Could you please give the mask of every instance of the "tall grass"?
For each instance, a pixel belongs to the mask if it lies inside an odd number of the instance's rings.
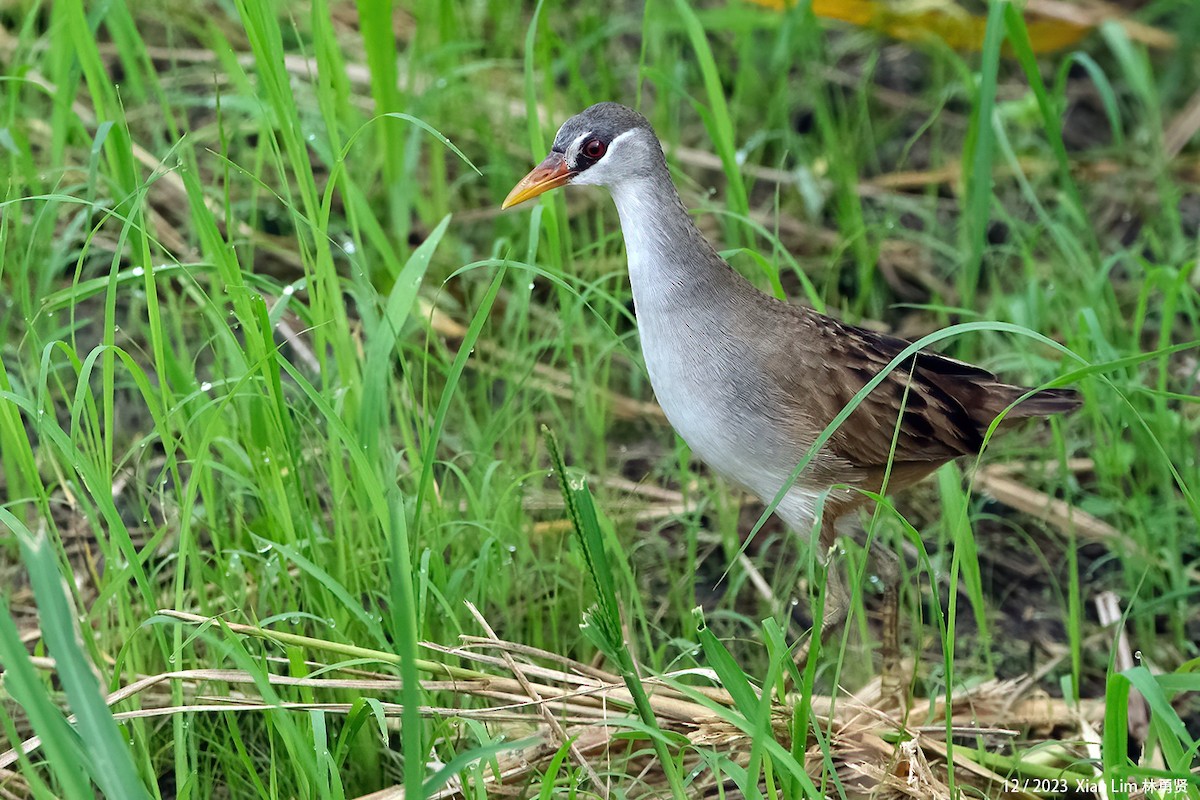
[[[1086,406],[1060,425],[1014,431],[988,445],[982,464],[1012,462],[1023,485],[1104,521],[1121,535],[1103,540],[1084,525],[1063,530],[993,502],[954,466],[864,521],[869,539],[904,551],[906,655],[918,663],[910,690],[921,697],[959,697],[1016,661],[1073,703],[1104,698],[1107,713],[1096,753],[1065,733],[1045,746],[1093,759],[1070,774],[1184,779],[1195,798],[1197,586],[1196,247],[1192,145],[1178,156],[1164,148],[1163,130],[1199,85],[1191,58],[1200,12],[1182,0],[1155,4],[1141,19],[1179,34],[1175,53],[1154,53],[1109,23],[1075,52],[1038,57],[1013,6],[992,4],[982,53],[891,43],[866,30],[822,27],[805,4],[787,11],[657,0],[638,7],[487,2],[146,4],[61,1],[0,12],[0,297],[0,561],[8,578],[0,637],[7,695],[0,712],[11,753],[0,787],[32,797],[356,797],[398,785],[412,798],[452,787],[483,796],[500,757],[525,741],[528,728],[423,712],[483,702],[447,682],[482,679],[461,653],[427,650],[481,632],[469,602],[503,639],[617,671],[636,702],[617,715],[634,757],[599,770],[617,793],[638,794],[639,746],[651,748],[676,796],[714,775],[749,795],[808,797],[845,793],[829,712],[812,698],[863,684],[875,675],[872,573],[854,542],[830,567],[854,573],[853,614],[843,637],[797,671],[790,655],[802,630],[787,601],[822,596],[822,560],[696,461],[644,402],[652,397],[640,358],[615,214],[600,194],[559,192],[528,212],[498,214],[498,200],[543,153],[560,121],[597,99],[639,102],[664,140],[685,199],[719,247],[763,289],[919,336],[967,317],[978,319],[928,340],[1030,385],[1076,380]],[[653,686],[665,686],[753,742],[739,757],[655,725]],[[1121,671],[1090,607],[1099,589],[1117,591],[1141,665]],[[540,796],[603,791],[565,745],[530,781]],[[941,719],[963,757],[1023,776],[1025,749],[991,755]],[[400,678],[386,695],[310,681],[355,670]],[[1014,636],[1012,597],[1037,620],[1038,645]],[[1128,712],[1142,697],[1149,711],[1146,741],[1130,742]],[[553,467],[585,473],[589,489],[557,485]],[[1105,124],[1086,131],[1065,110],[1085,108]],[[880,177],[929,171],[903,192]],[[574,516],[587,545],[568,534],[571,503],[595,506]],[[542,427],[561,442],[562,464],[551,463]],[[782,723],[774,704],[799,687]],[[1009,586],[1017,561],[1029,585]]]

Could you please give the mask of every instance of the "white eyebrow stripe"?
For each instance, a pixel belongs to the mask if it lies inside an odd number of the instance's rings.
[[[615,149],[621,141],[633,135],[638,129],[634,128],[621,133],[610,142],[608,147],[608,151]]]
[[[591,135],[591,131],[586,131],[573,140],[570,145],[566,148],[565,159],[567,163],[573,166],[583,141]]]

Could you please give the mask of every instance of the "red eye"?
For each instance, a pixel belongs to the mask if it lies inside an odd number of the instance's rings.
[[[584,143],[582,149],[582,153],[587,157],[591,159],[600,159],[606,152],[606,144],[601,140],[593,138]]]

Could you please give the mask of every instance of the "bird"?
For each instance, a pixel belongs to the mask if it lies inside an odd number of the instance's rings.
[[[830,553],[837,539],[836,521],[869,502],[868,491],[892,491],[912,485],[951,460],[980,453],[990,424],[1005,411],[1005,422],[1072,412],[1082,404],[1078,391],[1058,388],[1038,390],[1007,384],[986,369],[927,350],[915,351],[880,381],[814,454],[809,452],[833,419],[912,342],[856,326],[762,292],[724,260],[695,224],[673,183],[660,140],[647,119],[633,108],[602,101],[563,122],[545,159],[516,184],[501,205],[504,210],[564,185],[593,185],[607,188],[615,204],[623,235],[641,350],[653,391],[669,423],[697,457],[721,477],[770,504],[778,499],[774,512],[793,532],[806,537],[819,525],[818,540],[824,554]],[[848,610],[844,586],[830,571],[820,635],[829,633],[845,620]]]

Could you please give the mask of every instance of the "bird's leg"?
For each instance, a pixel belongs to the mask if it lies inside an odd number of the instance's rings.
[[[900,568],[898,555],[886,548],[874,547],[869,554],[870,562],[884,585],[881,613],[882,620],[881,647],[881,695],[886,698],[895,698],[899,707],[903,707],[904,694],[903,690],[904,678],[901,667],[899,636],[899,594]]]
[[[835,524],[836,516],[826,507],[819,539],[821,551],[819,556],[827,566],[823,600],[823,611],[819,631],[815,626],[812,636],[819,636],[822,643],[828,640],[834,631],[840,629],[847,618],[849,609],[849,595],[839,567],[831,562],[837,535]],[[795,663],[802,669],[806,663],[812,646],[812,637],[795,652]],[[814,616],[814,626],[817,624]]]
[[[901,575],[899,557],[887,548],[878,545],[870,549],[868,556],[871,569],[878,575],[884,586],[882,602],[881,685],[883,696],[895,698],[899,705],[903,699],[904,681],[901,666],[899,639],[899,583]],[[843,625],[848,617],[850,605],[850,594],[841,570],[831,562],[837,537],[835,522],[842,514],[830,514],[827,507],[819,537],[821,555],[827,566],[823,611],[819,633],[814,629],[813,636],[819,636],[822,643],[827,642]],[[795,662],[802,667],[807,663],[813,641],[811,637],[796,651]]]

